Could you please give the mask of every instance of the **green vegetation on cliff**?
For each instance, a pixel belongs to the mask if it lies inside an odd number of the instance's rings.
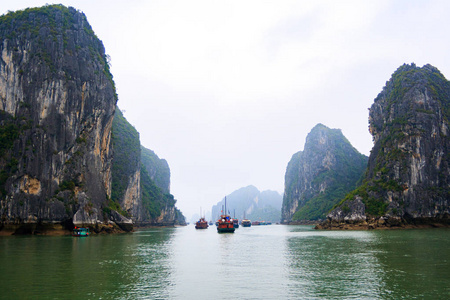
[[[283,202],[282,218],[283,222],[316,220],[325,218],[327,213],[350,191],[356,187],[367,165],[367,158],[356,150],[344,136],[340,129],[331,129],[319,123],[309,133],[306,140],[304,151],[294,154],[286,169],[285,184],[285,191]],[[295,206],[297,211],[292,212]]]
[[[18,43],[32,43],[33,50],[30,54],[29,63],[23,66],[20,71],[21,75],[25,75],[29,72],[29,68],[38,61],[44,62],[52,76],[64,76],[65,80],[73,80],[73,73],[68,64],[55,55],[61,50],[71,57],[84,51],[83,56],[87,53],[91,60],[97,62],[103,67],[96,72],[102,72],[110,82],[114,91],[114,96],[117,101],[117,95],[113,76],[110,71],[109,60],[109,56],[105,54],[105,50],[102,42],[96,35],[83,13],[72,7],[66,7],[60,4],[54,5],[47,5],[8,13],[4,15],[0,16],[0,34],[8,41],[7,46],[19,54],[21,49],[17,47]],[[78,30],[77,28],[80,16],[82,19],[82,29],[90,41],[88,46],[78,44],[79,40],[77,41],[73,40],[71,33]],[[20,59],[18,54],[15,58]]]
[[[144,223],[151,223],[160,217],[162,212],[167,208],[174,208],[177,215],[175,205],[176,201],[172,195],[168,191],[168,186],[170,179],[170,170],[165,160],[160,160],[154,152],[141,146],[137,130],[126,120],[121,111],[117,107],[112,130],[112,138],[114,150],[114,156],[112,164],[112,187],[110,207],[113,209],[119,204],[123,205],[126,190],[140,190],[140,194],[134,196],[141,200],[142,209],[135,209],[140,211],[140,216],[134,216]],[[135,189],[134,185],[138,182],[132,180],[136,174],[140,174],[139,189]],[[162,183],[166,188],[157,186]],[[134,204],[139,207],[139,202]],[[182,216],[179,210],[177,214]]]
[[[164,192],[169,193],[170,189],[170,169],[168,164],[166,160],[159,158],[155,153],[155,152],[142,146],[141,147],[141,160],[143,165],[146,169],[150,177],[159,188]]]
[[[147,219],[155,219],[160,216],[161,212],[165,206],[171,207],[175,205],[176,201],[172,195],[168,193],[164,193],[155,183],[150,177],[145,166],[141,163],[141,183],[142,201],[144,209],[145,209],[144,216]]]
[[[140,164],[140,145],[139,134],[135,128],[125,119],[120,109],[116,108],[115,116],[113,121],[112,132],[112,138],[114,153],[112,165],[112,175],[111,198],[113,202],[120,203],[128,186],[130,177],[137,171]]]
[[[450,114],[450,82],[446,80],[436,67],[426,65],[421,68],[413,64],[409,65],[405,64],[397,69],[375,100],[370,110],[369,115],[370,130],[374,138],[375,143],[370,155],[368,167],[364,179],[359,187],[347,195],[336,207],[340,207],[344,213],[351,213],[347,204],[359,196],[365,206],[365,216],[370,217],[391,216],[410,219],[415,218],[429,218],[435,215],[440,217],[448,213],[448,206],[450,179],[449,170],[450,162],[448,133]]]

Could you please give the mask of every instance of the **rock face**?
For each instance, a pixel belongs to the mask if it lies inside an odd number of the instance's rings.
[[[170,193],[170,169],[168,164],[165,159],[160,159],[155,153],[155,152],[142,146],[141,147],[141,159],[142,163],[146,169],[151,180],[165,193]]]
[[[370,228],[426,224],[449,224],[450,179],[449,174],[450,157],[449,152],[450,84],[434,66],[426,65],[422,68],[412,65],[402,65],[392,76],[374,102],[369,112],[370,131],[373,136],[374,144],[369,160],[368,168],[362,185],[347,196],[341,204],[329,214],[328,221],[322,224],[322,228],[351,226],[353,224]],[[359,208],[355,209],[352,204],[355,200],[360,202]]]
[[[278,192],[269,190],[260,192],[256,187],[251,185],[238,189],[227,196],[227,209],[232,217],[233,216],[239,219],[243,219],[245,213],[246,218],[254,221],[259,220],[257,221],[280,222],[280,212],[282,200],[282,196]],[[221,213],[223,207],[226,201],[223,198],[218,204],[213,206],[211,211],[212,219],[217,220]]]
[[[131,216],[134,221],[140,221],[142,212],[141,190],[141,186],[140,182],[141,178],[141,153],[139,135],[137,131],[124,117],[121,111],[117,108],[114,118],[112,130],[113,136],[112,140],[114,152],[112,164],[112,189],[111,196],[112,206],[120,207],[126,215]]]
[[[51,5],[7,14],[0,19],[0,229],[13,233],[38,233],[55,228],[66,230],[74,226],[88,226],[95,231],[131,230],[134,223],[147,222],[153,225],[170,225],[185,220],[180,211],[176,209],[174,197],[169,194],[170,169],[160,173],[161,165],[155,165],[151,176],[163,179],[161,188],[156,187],[142,163],[139,133],[125,119],[118,109],[115,117],[117,96],[102,42],[97,38],[82,12],[59,5]]]
[[[83,13],[58,5],[53,5],[6,14],[0,18],[0,132],[2,139],[0,150],[0,213],[2,226],[12,227],[27,223],[58,222],[79,221],[93,225],[104,220],[102,209],[111,192],[111,129],[117,96],[102,42],[95,36]]]
[[[306,139],[304,150],[293,155],[286,169],[285,182],[285,189],[282,208],[282,223],[303,222],[325,218],[327,213],[350,191],[356,187],[357,182],[361,177],[367,165],[367,157],[361,154],[352,146],[339,129],[331,129],[319,123],[311,130]]]
[[[162,226],[185,225],[184,217],[181,213],[175,206],[176,201],[170,193],[170,170],[166,161],[158,157],[153,151],[141,146],[138,132],[124,117],[121,111],[117,108],[112,129],[113,134],[114,156],[112,163],[112,192],[109,207],[118,211],[132,219],[134,224],[140,226]]]

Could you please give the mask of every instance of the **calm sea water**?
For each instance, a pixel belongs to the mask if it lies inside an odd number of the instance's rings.
[[[246,299],[450,299],[450,229],[378,231],[317,231],[308,226],[289,226],[275,225],[240,228],[233,234],[218,234],[214,225],[206,230],[197,230],[191,227],[147,229],[128,234],[93,236],[87,238],[31,236],[0,237],[0,299]]]

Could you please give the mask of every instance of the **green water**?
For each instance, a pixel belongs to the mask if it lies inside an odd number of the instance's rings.
[[[450,299],[450,229],[378,231],[316,231],[307,226],[291,226],[271,225],[237,229],[234,234],[217,234],[215,226],[205,230],[197,230],[192,226],[176,228],[147,229],[128,234],[76,238],[68,236],[53,237],[37,236],[0,237],[0,299],[217,299],[221,298],[258,299]]]

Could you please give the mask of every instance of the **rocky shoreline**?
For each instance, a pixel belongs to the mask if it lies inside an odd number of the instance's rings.
[[[330,219],[316,225],[313,229],[324,230],[375,230],[398,229],[408,229],[431,228],[450,228],[450,218],[447,216],[438,219],[436,218],[423,218],[411,220],[389,217],[372,218],[364,221],[355,221],[347,220],[338,222]]]

